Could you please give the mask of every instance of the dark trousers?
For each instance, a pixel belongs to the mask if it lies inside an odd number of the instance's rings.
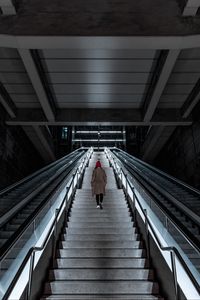
[[[103,194],[96,194],[96,199],[97,205],[100,205],[103,201]]]

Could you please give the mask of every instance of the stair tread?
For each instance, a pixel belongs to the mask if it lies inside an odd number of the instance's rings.
[[[130,295],[115,295],[115,298],[113,299],[113,296],[111,295],[103,295],[105,296],[97,295],[70,295],[64,294],[66,295],[54,295],[46,296],[39,299],[41,300],[114,300],[114,299],[121,300],[163,300],[165,299],[159,296],[150,295],[138,294],[133,295],[133,293],[130,297]]]
[[[71,281],[53,281],[49,283],[46,283],[45,291],[48,293],[48,289],[53,293],[66,294],[64,293],[75,294],[94,294],[98,293],[103,294],[113,294],[111,295],[120,294],[133,294],[137,293],[150,294],[154,294],[158,293],[158,285],[156,282],[146,281],[138,281],[133,280],[129,281],[95,281],[95,283],[92,281],[75,281],[77,282]]]
[[[65,258],[74,257],[91,257],[89,258],[96,257],[131,257],[133,258],[137,256],[138,257],[142,257],[143,254],[145,254],[145,250],[143,249],[124,249],[126,248],[120,249],[115,249],[117,248],[111,249],[100,249],[96,248],[94,249],[90,248],[84,249],[77,249],[71,248],[73,249],[60,249],[59,252],[59,256],[60,258],[67,257]]]
[[[134,279],[141,280],[153,279],[153,270],[145,269],[137,269],[137,271],[134,269],[110,269],[82,269],[78,268],[76,269],[54,269],[50,271],[51,278],[55,278],[55,280],[71,280],[69,279],[78,280],[122,280],[127,279],[125,280],[130,280]]]
[[[78,248],[76,247],[83,248],[125,248],[136,248],[143,244],[142,243],[141,241],[101,241],[61,241],[63,248],[71,248],[69,247]]]
[[[120,267],[125,268],[137,268],[148,267],[148,263],[146,258],[57,258],[54,262],[54,266],[62,268],[70,267],[73,268],[78,268],[76,267],[83,268],[92,268],[90,267],[97,268],[116,268]]]

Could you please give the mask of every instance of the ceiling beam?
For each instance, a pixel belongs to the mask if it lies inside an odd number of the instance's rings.
[[[18,49],[20,55],[25,67],[30,79],[33,86],[37,95],[45,115],[48,121],[54,121],[55,117],[52,106],[46,92],[41,80],[40,75],[37,68],[33,58],[31,54],[31,51],[27,49]]]
[[[0,0],[0,7],[2,11],[3,15],[16,15],[16,10],[14,5],[12,1],[13,0]]]
[[[194,108],[198,103],[200,99],[200,77],[199,79],[195,85],[191,92],[187,98],[181,110],[181,113],[183,118],[187,118],[190,114]]]
[[[142,126],[153,125],[160,126],[158,125],[169,126],[186,126],[192,124],[192,118],[183,119],[180,114],[180,110],[174,109],[157,109],[152,120],[144,122],[142,116],[140,109],[69,109],[57,109],[56,121],[47,121],[43,114],[43,111],[40,109],[18,109],[18,114],[15,120],[10,119],[5,122],[9,125],[51,125],[55,126],[74,125],[135,125]]]
[[[161,51],[161,54],[158,60],[158,62],[155,70],[153,75],[149,90],[147,93],[147,97],[146,97],[143,110],[144,110],[144,121],[146,122],[150,121],[154,113],[159,102],[161,96],[164,90],[170,75],[173,69],[178,56],[180,52],[180,50],[169,50],[167,51]]]
[[[200,7],[200,0],[187,0],[185,1],[186,0],[182,1],[184,3],[184,7],[182,15],[185,16],[195,16],[197,12],[199,7]]]
[[[142,150],[142,159],[151,163],[162,149],[170,137],[173,133],[176,127],[174,126],[152,126],[149,131],[143,145]]]
[[[0,34],[0,47],[4,47],[26,49],[103,49],[121,49],[167,49],[187,49],[196,48],[200,47],[200,34],[189,35],[183,36],[126,36],[128,37],[122,36],[109,37],[104,36],[100,37],[94,36],[87,37],[75,36],[23,36]]]
[[[17,114],[16,111],[17,111],[16,107],[7,91],[1,82],[0,83],[0,102],[8,114],[11,118],[15,118]]]

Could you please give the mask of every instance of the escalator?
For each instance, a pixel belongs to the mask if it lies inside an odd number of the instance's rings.
[[[35,174],[32,175],[29,181],[25,179],[23,182],[2,192],[1,202],[6,201],[5,208],[8,203],[7,210],[11,202],[14,198],[14,205],[7,213],[7,217],[2,224],[0,228],[0,242],[1,266],[0,275],[2,276],[10,267],[15,259],[32,235],[32,227],[29,231],[30,226],[34,220],[36,215],[40,213],[43,209],[43,214],[47,213],[45,209],[46,205],[48,209],[52,204],[48,207],[47,203],[53,196],[59,187],[71,173],[85,153],[85,150],[76,151],[69,155],[48,166]],[[43,217],[40,216],[34,226],[38,226]],[[28,197],[28,201],[24,201]],[[20,236],[20,240],[18,240]]]
[[[200,273],[200,192],[174,178],[136,158],[120,150],[112,150],[115,157],[119,159],[122,164],[130,173],[134,177],[141,187],[145,189],[154,200],[165,212],[168,217],[175,223],[178,228],[178,230],[172,226],[168,226],[168,230],[173,236],[175,240],[187,256],[198,271]]]

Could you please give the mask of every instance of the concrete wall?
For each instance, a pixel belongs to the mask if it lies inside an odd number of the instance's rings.
[[[44,166],[44,162],[35,149],[30,141],[21,128],[16,126],[10,127],[6,126],[3,117],[3,113],[0,109],[0,118],[1,116],[0,125],[0,190],[13,183],[32,173],[43,166]]]
[[[156,158],[153,163],[157,167],[184,181],[197,188],[200,189],[200,122],[195,122],[192,126],[188,127],[181,127],[177,128],[167,143]]]

